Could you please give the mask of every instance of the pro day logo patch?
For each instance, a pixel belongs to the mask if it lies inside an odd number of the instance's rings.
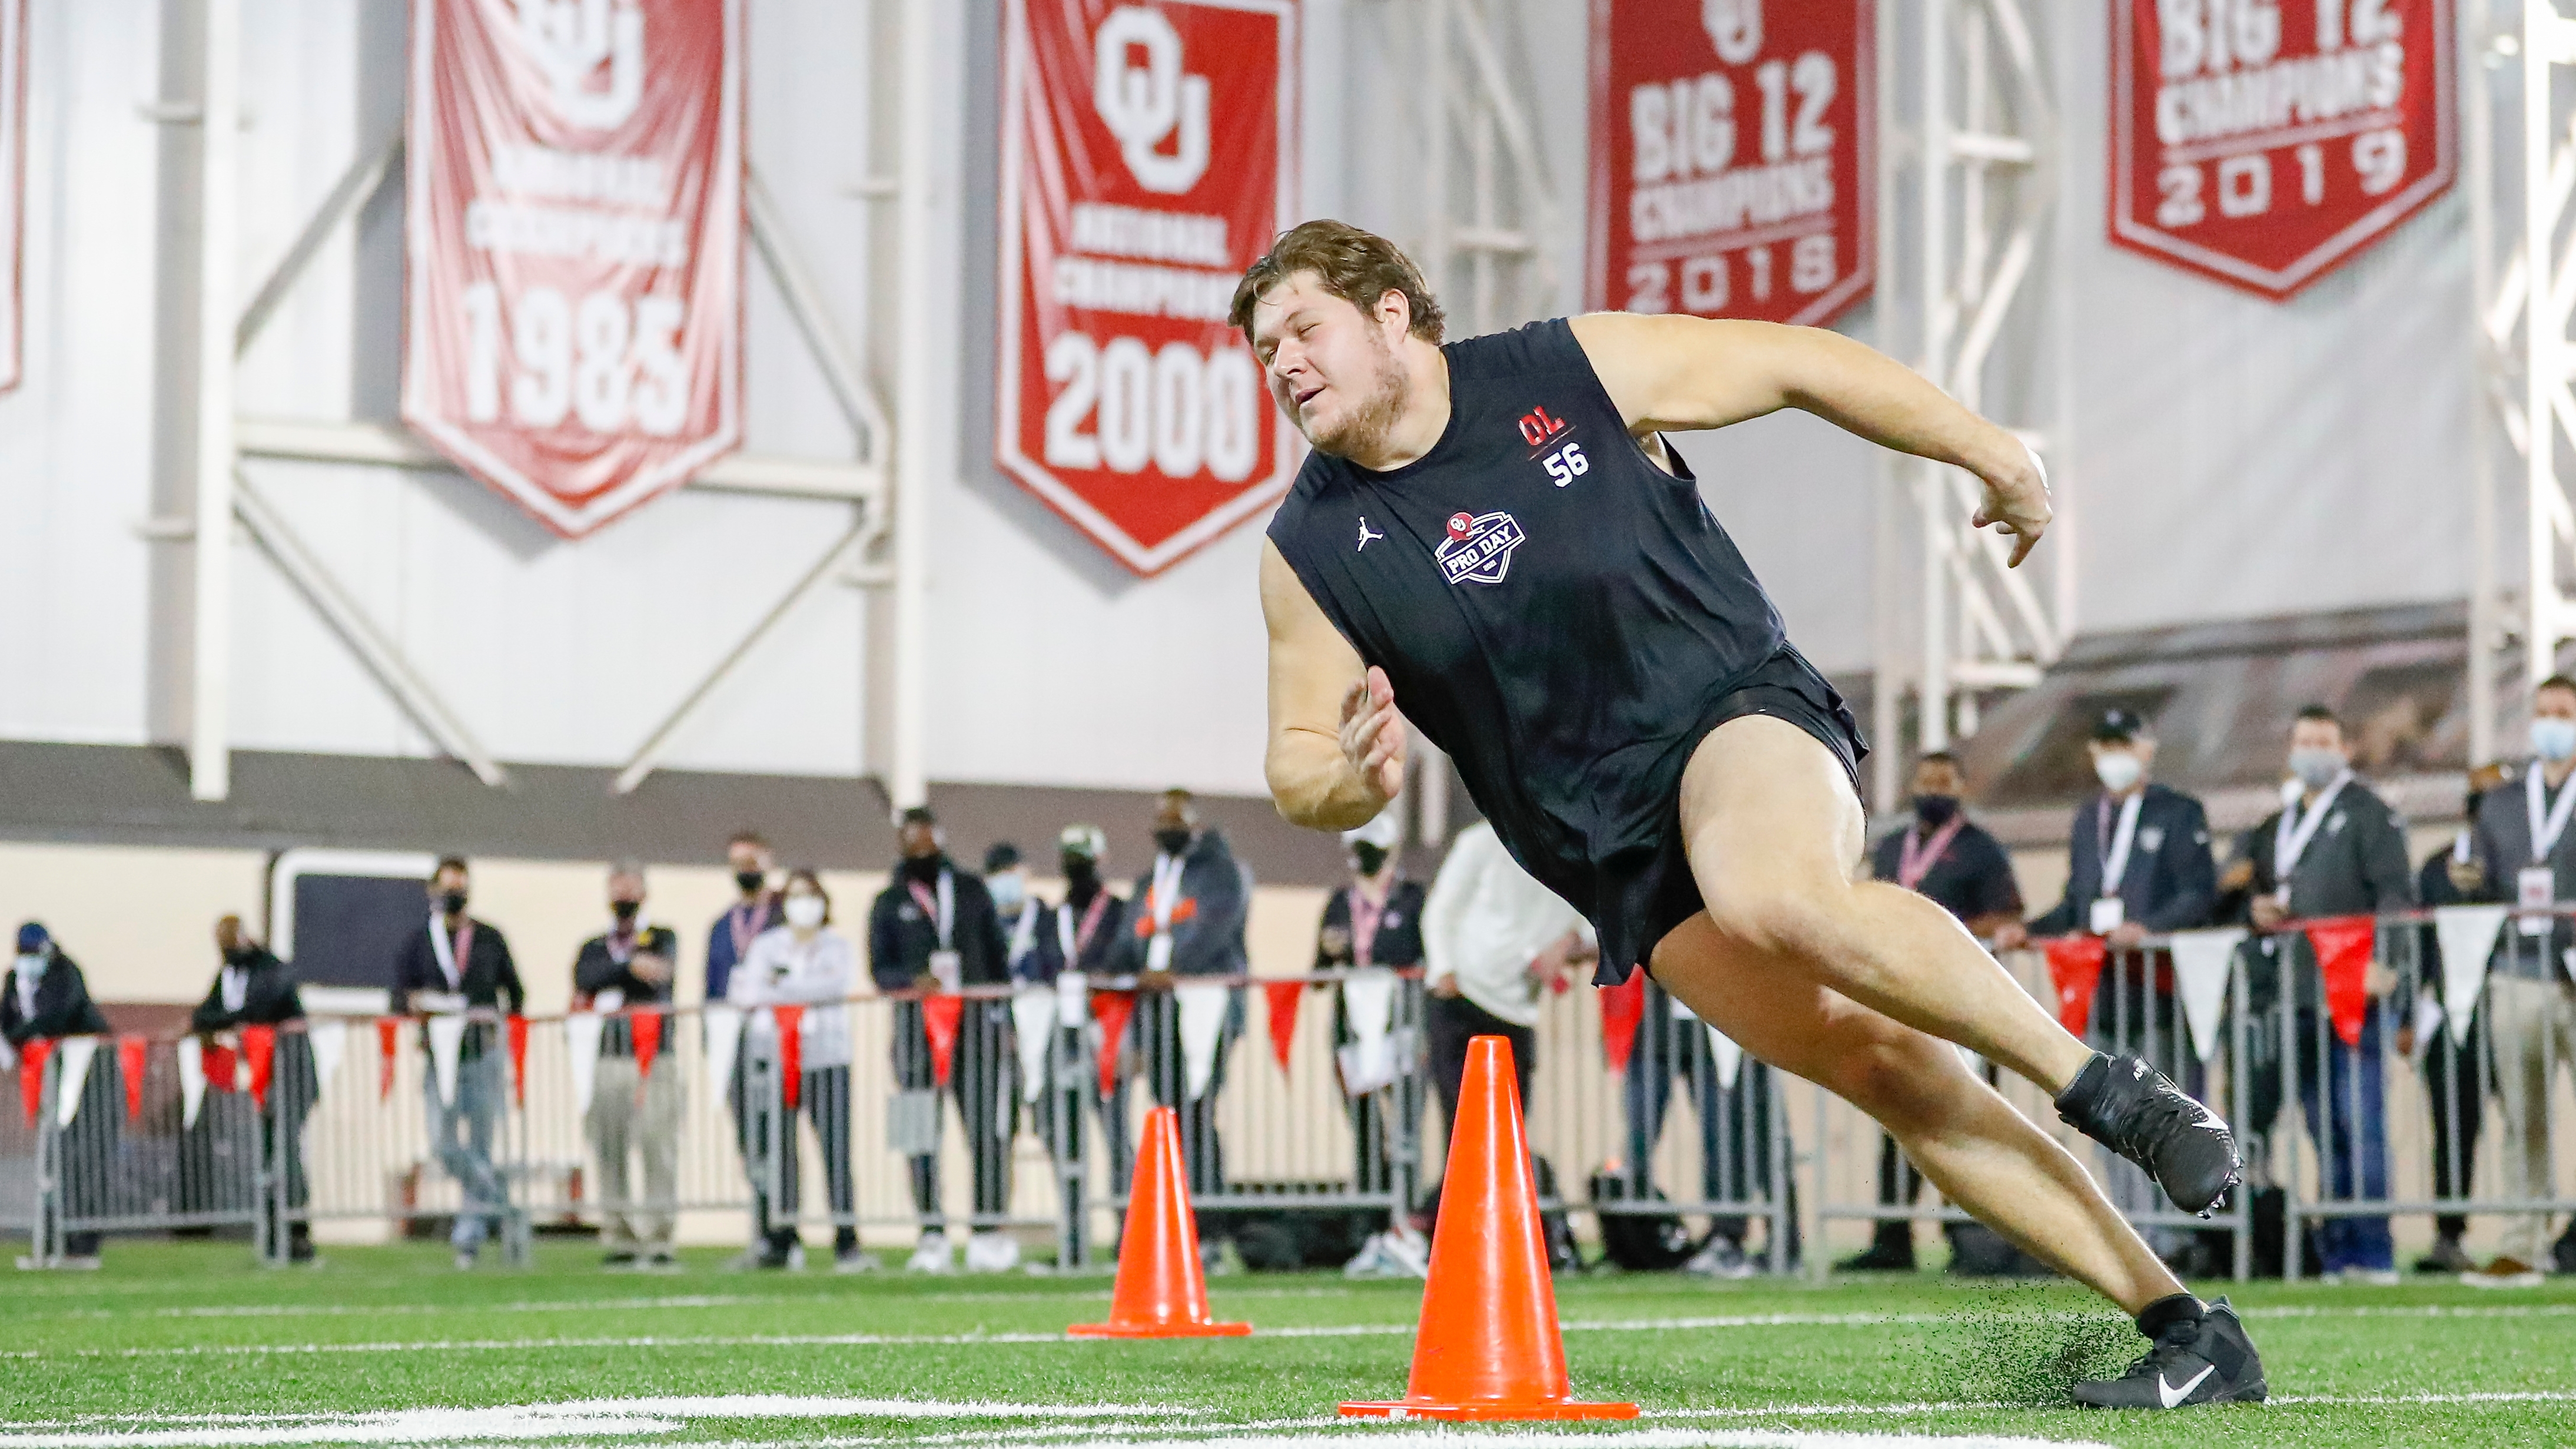
[[[1513,553],[1525,540],[1525,534],[1510,513],[1497,511],[1474,516],[1460,511],[1447,522],[1447,538],[1435,552],[1446,581],[1453,585],[1466,582],[1498,585],[1505,579]]]

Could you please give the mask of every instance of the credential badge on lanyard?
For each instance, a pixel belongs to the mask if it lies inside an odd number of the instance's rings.
[[[929,969],[940,991],[951,994],[958,992],[962,984],[962,957],[953,947],[954,890],[952,873],[944,868],[937,879],[936,899],[917,881],[909,882],[908,888],[916,903],[933,919],[937,936],[937,947],[929,956]]]
[[[2275,836],[2274,872],[2276,881],[2275,899],[2286,910],[2290,900],[2290,883],[2300,861],[2341,790],[2354,777],[2348,769],[2339,774],[2303,814],[2294,800],[2285,806]]]
[[[2544,813],[2545,787],[2540,767],[2535,763],[2526,770],[2526,804],[2530,841],[2530,862],[2517,873],[2517,906],[2526,913],[2518,919],[2521,935],[2544,936],[2551,933],[2555,920],[2548,914],[2556,905],[2556,880],[2549,858],[2567,828],[2572,813],[2576,813],[2576,776],[2561,786],[2555,802],[2548,802]]]
[[[2125,923],[2125,906],[2120,892],[2135,840],[2144,794],[2142,790],[2127,798],[2122,805],[2115,830],[2103,844],[2103,865],[2099,896],[2090,904],[2088,925],[2093,934],[2107,936]],[[2109,828],[2109,804],[2107,796],[2097,822],[2104,830]]]
[[[1173,916],[1177,906],[1185,863],[1180,857],[1165,855],[1157,857],[1152,888],[1152,933],[1147,950],[1146,969],[1149,973],[1169,972],[1173,948],[1171,929]]]

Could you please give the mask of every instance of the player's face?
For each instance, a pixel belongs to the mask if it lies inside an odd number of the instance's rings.
[[[1276,403],[1314,448],[1344,458],[1371,451],[1401,413],[1407,396],[1406,376],[1394,348],[1406,325],[1401,299],[1371,314],[1325,289],[1314,274],[1300,271],[1272,288],[1254,307],[1252,341]]]

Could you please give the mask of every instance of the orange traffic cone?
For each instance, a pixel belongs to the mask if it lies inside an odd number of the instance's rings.
[[[1138,1152],[1120,1249],[1110,1322],[1070,1326],[1067,1334],[1078,1337],[1137,1338],[1239,1336],[1250,1334],[1250,1324],[1212,1322],[1179,1143],[1177,1111],[1165,1106],[1149,1113]]]
[[[1406,1399],[1340,1404],[1342,1416],[1463,1420],[1633,1419],[1639,1412],[1633,1403],[1589,1403],[1572,1400],[1508,1039],[1483,1035],[1471,1041],[1453,1130]]]

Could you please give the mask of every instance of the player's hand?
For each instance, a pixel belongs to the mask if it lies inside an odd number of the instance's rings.
[[[1395,706],[1391,684],[1382,668],[1370,666],[1362,680],[1354,684],[1343,701],[1339,738],[1346,761],[1355,769],[1381,802],[1392,800],[1402,787],[1407,729]]]
[[[1985,496],[1972,521],[1972,528],[1992,528],[2015,539],[2008,567],[2018,567],[2040,540],[2054,517],[2044,468],[2034,451],[2023,445],[2018,466],[2010,464],[1990,472],[1981,472]]]

